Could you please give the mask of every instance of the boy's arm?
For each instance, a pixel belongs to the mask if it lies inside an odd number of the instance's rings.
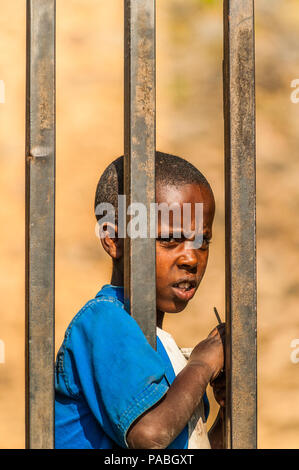
[[[184,428],[188,422],[202,398],[208,383],[216,377],[223,366],[223,348],[221,338],[217,328],[207,338],[196,346],[191,355],[187,365],[178,375],[170,387],[166,395],[153,407],[134,422],[127,434],[127,442],[130,448],[157,449],[167,448],[169,445]]]
[[[193,366],[189,363],[178,375],[170,387],[166,395],[153,407],[136,421],[131,427],[127,436],[127,441],[130,448],[157,449],[163,449],[167,447],[185,427],[199,403],[204,393],[212,373],[211,369],[203,364],[202,366]]]

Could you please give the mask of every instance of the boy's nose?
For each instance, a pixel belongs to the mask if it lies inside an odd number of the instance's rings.
[[[184,251],[184,252],[178,259],[177,261],[177,265],[180,269],[184,269],[190,272],[195,273],[196,273],[198,264],[198,258],[196,254],[196,250],[190,249],[188,249]]]

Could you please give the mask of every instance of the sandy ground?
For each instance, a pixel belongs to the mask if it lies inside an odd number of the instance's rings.
[[[258,0],[256,7],[257,148],[257,242],[258,306],[258,423],[260,448],[299,448],[299,407],[298,403],[299,365],[291,362],[291,341],[299,336],[298,298],[299,294],[298,240],[299,172],[298,146],[299,106],[290,101],[290,82],[299,76],[299,8],[297,0]],[[81,306],[109,281],[110,266],[94,234],[93,201],[97,181],[106,164],[123,152],[123,34],[122,1],[102,2],[91,0],[65,0],[57,3],[57,138],[56,345],[60,345],[68,323]],[[206,336],[215,324],[214,305],[224,315],[224,212],[223,139],[221,62],[222,58],[222,15],[220,2],[207,2],[191,0],[165,0],[158,3],[157,16],[157,146],[160,150],[184,156],[200,168],[210,181],[215,193],[217,210],[208,268],[197,295],[184,312],[178,316],[168,316],[165,327],[170,331],[181,347],[191,347]],[[5,362],[0,364],[0,448],[23,448],[24,444],[24,197],[25,77],[25,1],[13,0],[1,6],[0,29],[0,78],[6,84],[6,103],[0,105],[0,189],[2,201],[0,209],[2,229],[0,233],[1,288],[0,340],[5,344]],[[210,424],[217,408],[213,404]]]

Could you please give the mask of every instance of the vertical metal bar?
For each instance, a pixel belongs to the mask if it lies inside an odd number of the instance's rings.
[[[155,158],[156,136],[155,87],[155,0],[124,0],[125,35],[125,127],[125,166],[125,193],[127,197],[127,206],[136,203],[141,203],[147,207],[147,221],[149,221],[149,210],[150,204],[155,202]],[[155,348],[156,340],[156,296],[155,273],[155,239],[147,237],[148,238],[125,238],[125,297],[126,307],[139,324],[151,345]],[[149,235],[149,222],[146,229]]]
[[[26,89],[26,448],[54,448],[54,309],[55,203],[55,0],[27,0],[27,66]]]
[[[228,401],[226,423],[226,447],[231,448],[256,448],[257,443],[256,428],[256,397],[257,393],[256,370],[256,216],[255,212],[256,194],[255,175],[256,171],[255,154],[255,63],[254,40],[254,0],[224,0],[224,108],[225,130],[226,246],[226,312],[227,334],[227,379]]]

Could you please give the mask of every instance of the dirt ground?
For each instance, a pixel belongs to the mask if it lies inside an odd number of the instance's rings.
[[[257,159],[257,268],[258,290],[258,444],[260,448],[299,448],[299,365],[291,361],[291,341],[299,336],[298,302],[299,298],[299,230],[298,219],[299,197],[299,164],[298,153],[299,105],[291,102],[291,81],[299,77],[299,6],[297,0],[259,0],[256,5]],[[93,200],[98,179],[107,164],[123,152],[123,12],[121,0],[102,2],[95,0],[66,0],[57,3],[57,102],[56,317],[56,347],[60,345],[66,327],[74,315],[110,278],[111,269],[94,233]],[[191,347],[206,336],[215,324],[214,305],[224,318],[224,197],[222,89],[222,21],[221,2],[197,0],[164,0],[157,5],[157,146],[159,150],[181,155],[199,167],[211,183],[215,194],[217,209],[208,268],[197,295],[184,312],[177,316],[168,315],[165,326],[181,347]],[[0,191],[2,202],[0,209],[2,230],[0,234],[1,287],[0,340],[5,344],[5,362],[0,364],[0,448],[24,448],[24,191],[25,87],[25,1],[13,0],[1,4],[0,29],[0,80],[5,80],[6,102],[0,105]],[[217,409],[213,403],[210,424]]]

